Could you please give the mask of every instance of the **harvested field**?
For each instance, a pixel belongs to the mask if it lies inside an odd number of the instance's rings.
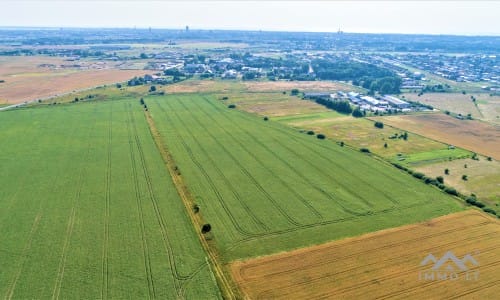
[[[428,104],[438,109],[464,115],[471,114],[473,118],[480,119],[492,122],[500,122],[498,117],[500,114],[500,96],[491,96],[487,93],[470,93],[465,94],[459,93],[426,93],[420,96],[414,93],[405,93],[405,97],[410,100]],[[470,97],[473,96],[476,100],[476,106]]]
[[[234,93],[223,95],[229,98],[227,102],[230,103],[236,104],[238,108],[249,112],[258,114],[262,116],[276,117],[289,116],[294,116],[313,113],[324,112],[332,112],[332,111],[323,106],[311,101],[305,101],[295,96],[291,96],[288,94],[283,94],[280,92],[255,92],[251,93]]]
[[[187,80],[171,85],[169,85],[166,90],[170,93],[202,93],[200,92],[209,93],[215,93],[213,92],[225,93],[230,92],[234,90],[240,91],[242,89],[242,85],[238,81],[234,81],[210,80]]]
[[[490,161],[481,156],[478,161],[471,159],[465,159],[450,161],[419,167],[415,169],[431,177],[443,176],[446,184],[454,187],[460,192],[466,195],[473,193],[481,200],[485,200],[491,204],[500,204],[500,163],[494,160]],[[467,179],[465,182],[462,178],[462,175],[467,175]],[[444,174],[445,169],[449,169],[449,175]],[[496,206],[496,211],[500,211]]]
[[[435,299],[467,297],[473,299],[494,299],[500,291],[498,276],[498,269],[500,265],[500,224],[497,220],[475,210],[469,210],[464,212],[449,215],[418,224],[394,228],[339,241],[242,262],[236,262],[231,265],[233,276],[249,299],[353,299],[378,298]],[[477,265],[470,261],[464,262],[466,271],[459,270],[453,261],[448,260],[435,271],[431,271],[432,263],[420,265],[429,254],[433,254],[439,261],[449,250],[460,260],[469,253],[476,261]],[[450,280],[456,274],[458,279]],[[437,279],[438,272],[441,277]]]
[[[490,156],[498,160],[500,159],[500,131],[498,126],[475,120],[461,120],[442,114],[420,114],[418,115],[394,116],[370,118],[374,120],[381,121],[385,124],[425,136],[439,141],[445,143],[453,145],[488,156]]]
[[[338,82],[328,81],[269,81],[263,82],[250,81],[242,83],[247,89],[249,91],[254,91],[258,92],[267,91],[289,91],[292,89],[298,89],[302,91],[329,91],[333,92],[339,90],[357,90],[358,88],[351,85]]]
[[[76,62],[68,62],[58,58],[44,57],[0,57],[0,79],[6,81],[0,84],[0,102],[13,104],[57,95],[91,87],[125,81],[135,76],[146,74],[145,70],[125,70],[113,69],[114,66],[108,66],[102,69],[91,69],[65,68],[57,69],[46,67],[38,67],[43,64],[50,65],[57,65],[74,63]]]

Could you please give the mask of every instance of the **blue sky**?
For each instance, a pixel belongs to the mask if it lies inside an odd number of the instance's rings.
[[[189,0],[185,1],[123,1],[119,0],[103,1],[85,1],[77,0],[55,1],[47,0],[24,1],[0,0],[0,26],[89,27],[128,27],[181,28],[188,25],[193,29],[236,29],[333,32],[340,28],[346,32],[391,33],[426,33],[433,34],[500,35],[500,1],[324,1],[212,1],[208,0],[202,1]]]

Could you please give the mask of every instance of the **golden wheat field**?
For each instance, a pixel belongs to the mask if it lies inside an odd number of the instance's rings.
[[[499,279],[500,259],[500,228],[498,220],[475,210],[466,211],[437,218],[425,222],[381,231],[343,240],[242,262],[238,261],[230,265],[233,276],[247,298],[252,299],[397,299],[451,299],[455,298],[494,299],[500,291]],[[435,260],[428,258],[431,253]],[[426,265],[421,265],[426,259]]]

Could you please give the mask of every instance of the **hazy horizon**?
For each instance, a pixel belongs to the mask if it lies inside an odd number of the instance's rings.
[[[500,2],[486,1],[352,1],[191,1],[82,1],[78,0],[62,1],[45,0],[31,1],[9,1],[2,1],[2,9],[0,13],[0,28],[130,28],[177,29],[183,29],[188,26],[193,30],[250,30],[304,32],[336,32],[340,30],[351,33],[382,33],[407,34],[500,36],[500,25],[497,14],[500,9]]]

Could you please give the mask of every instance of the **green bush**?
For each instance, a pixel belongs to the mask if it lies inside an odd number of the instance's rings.
[[[306,134],[310,135],[314,135],[315,134],[314,131],[310,130],[306,132],[308,133]]]
[[[453,195],[458,196],[458,192],[456,191],[457,190],[451,187],[445,187],[444,191],[449,194]]]
[[[475,204],[477,200],[475,199],[477,198],[471,197],[467,197],[466,200],[467,203],[473,205]]]
[[[381,122],[378,122],[378,121],[374,123],[374,127],[382,129],[384,126],[385,125]]]
[[[366,153],[370,153],[370,150],[367,148],[360,148],[360,152]]]
[[[229,107],[228,108],[232,109],[236,108],[236,105],[235,104],[231,104],[227,106]]]
[[[494,214],[492,215],[497,215],[496,211],[490,208],[483,208],[482,210],[487,213]]]
[[[425,175],[422,173],[418,172],[414,172],[413,175],[414,177],[420,179],[424,179]]]
[[[327,137],[323,134],[318,134],[317,137],[319,139],[324,139]]]

